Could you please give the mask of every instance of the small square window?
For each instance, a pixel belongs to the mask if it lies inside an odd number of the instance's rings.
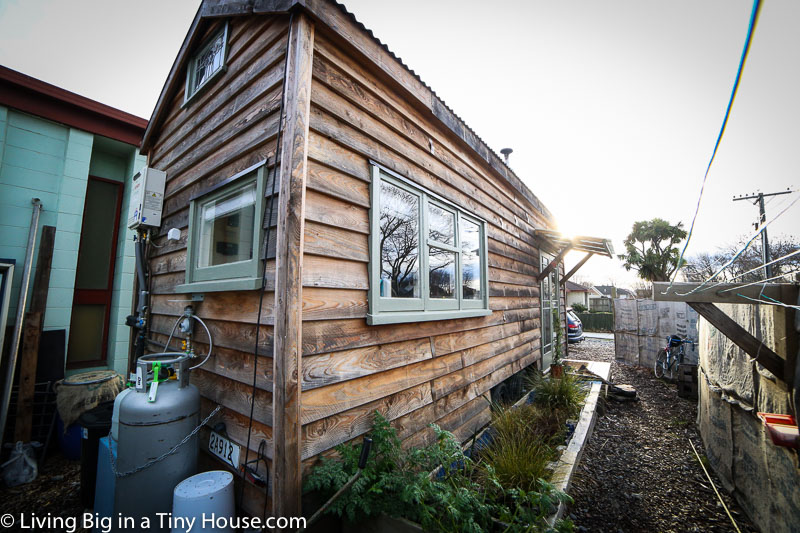
[[[371,202],[370,287],[368,324],[382,324],[483,316],[491,313],[488,306],[488,266],[485,222],[388,170],[374,164],[372,175]]]
[[[187,78],[184,102],[187,102],[214,78],[224,72],[227,49],[227,39],[228,27],[227,23],[200,47],[199,51],[194,54],[190,60],[187,69]]]
[[[190,201],[186,270],[186,283],[175,288],[179,292],[197,292],[256,289],[260,286],[263,269],[259,248],[263,233],[264,177],[266,166],[262,163],[240,173]]]

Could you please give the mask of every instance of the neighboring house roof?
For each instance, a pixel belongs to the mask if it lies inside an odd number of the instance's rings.
[[[617,297],[620,297],[624,295],[631,298],[635,298],[635,294],[631,291],[627,289],[616,287],[609,285],[598,285],[593,287],[598,291],[604,296],[608,297],[612,297],[612,289],[616,289]]]
[[[587,287],[581,285],[568,280],[567,280],[565,285],[567,292],[591,292],[591,289]]]
[[[147,120],[141,118],[42,81],[0,65],[0,104],[12,108],[56,122],[133,145],[138,147],[147,126]]]
[[[310,14],[315,21],[326,26],[369,58],[391,78],[399,83],[431,111],[433,115],[475,152],[512,187],[523,196],[546,218],[553,220],[552,214],[492,149],[457,115],[438,96],[425,82],[341,4],[333,0],[204,0],[195,17],[174,62],[151,117],[141,145],[142,153],[146,153],[152,142],[152,135],[159,127],[169,106],[169,95],[185,82],[179,76],[190,56],[190,52],[202,37],[201,27],[204,20],[255,14],[285,14],[301,8]],[[351,24],[393,59],[406,74],[410,74],[413,81],[406,78],[399,70],[371,56],[369,50],[359,49],[356,37],[351,31]]]

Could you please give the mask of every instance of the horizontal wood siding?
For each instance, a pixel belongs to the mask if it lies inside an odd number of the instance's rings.
[[[254,458],[261,440],[267,440],[267,455],[272,457],[272,335],[274,295],[274,260],[266,261],[268,291],[263,296],[258,361],[253,360],[260,291],[206,292],[202,302],[189,302],[186,294],[175,294],[175,286],[185,282],[187,229],[190,199],[258,162],[269,159],[269,179],[265,189],[270,195],[282,92],[288,17],[241,17],[229,19],[229,37],[226,72],[184,106],[183,88],[174,95],[149,155],[149,165],[167,172],[163,225],[154,240],[161,248],[154,249],[150,260],[152,301],[151,328],[153,340],[164,343],[185,305],[192,303],[198,316],[207,322],[214,339],[214,353],[205,365],[192,373],[192,383],[198,387],[203,397],[202,410],[205,415],[219,404],[223,409],[213,422],[224,422],[230,439],[242,446],[242,461],[247,443],[254,365],[257,364],[255,404],[250,442],[250,459]],[[360,300],[346,295],[340,303],[331,303],[325,294],[312,292],[307,293],[309,314],[325,312],[343,318],[352,317],[352,309],[360,309]],[[318,252],[319,260],[324,262],[335,233],[323,231],[311,232],[309,249]],[[195,328],[197,353],[207,353],[207,337],[200,326]],[[181,230],[181,241],[168,243],[164,234],[173,226]],[[326,279],[320,274],[315,279],[321,287],[340,282]],[[273,228],[267,257],[274,258],[275,232]],[[205,31],[210,35],[223,21],[211,21]],[[200,449],[205,449],[209,432],[203,430]],[[310,275],[326,272],[324,265],[310,269]],[[265,227],[275,228],[274,213],[272,220],[265,220]],[[210,464],[220,468],[222,463],[209,457]],[[255,495],[247,501],[255,501],[257,489],[247,487]],[[265,254],[262,241],[260,254]],[[265,204],[269,212],[270,199]]]
[[[490,388],[540,359],[539,298],[539,252],[533,229],[552,226],[531,203],[496,175],[487,163],[431,116],[408,105],[399,89],[361,65],[368,64],[318,30],[315,40],[305,230],[302,392],[303,456],[306,461],[368,431],[376,409],[391,419],[407,445],[422,444],[431,438],[429,423],[435,422],[464,440],[489,421]],[[367,326],[370,158],[487,221],[490,300],[490,316],[406,324]]]

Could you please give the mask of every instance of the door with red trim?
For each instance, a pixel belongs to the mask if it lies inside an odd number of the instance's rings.
[[[67,367],[97,366],[106,364],[108,349],[109,323],[112,301],[113,283],[123,188],[123,183],[91,176],[88,180],[84,208],[73,301],[70,331],[67,354]]]

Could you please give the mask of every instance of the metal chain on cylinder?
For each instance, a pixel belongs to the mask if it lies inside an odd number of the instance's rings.
[[[179,448],[188,442],[215,414],[219,412],[222,406],[218,405],[199,425],[175,446],[167,452],[156,458],[147,462],[144,464],[129,471],[121,472],[117,471],[116,461],[110,443],[109,444],[109,453],[111,468],[116,477],[126,477],[144,470],[165,459],[176,452]],[[109,432],[109,440],[113,438]]]

